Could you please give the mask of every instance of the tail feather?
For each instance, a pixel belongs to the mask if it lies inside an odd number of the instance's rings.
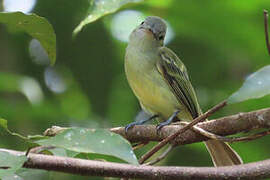
[[[243,164],[243,162],[240,156],[227,144],[223,142],[216,140],[210,140],[205,142],[207,148],[211,156],[213,162],[215,166],[227,166]]]

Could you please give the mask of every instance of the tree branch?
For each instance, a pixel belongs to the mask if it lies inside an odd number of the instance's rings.
[[[265,108],[267,109],[263,109],[250,112],[243,113],[239,113],[235,115],[228,116],[221,118],[205,122],[199,123],[198,122],[197,126],[207,131],[217,135],[223,136],[236,134],[240,132],[246,132],[255,129],[270,128],[270,108]],[[131,142],[160,141],[173,134],[183,127],[183,125],[172,125],[166,126],[161,129],[160,133],[157,134],[155,125],[149,125],[135,126],[129,130],[128,134],[126,134],[123,127],[109,129],[113,132],[121,135],[125,138]],[[172,141],[173,144],[178,145],[189,144],[203,141],[208,140],[208,138],[193,131],[190,129],[185,132]]]
[[[149,179],[195,179],[240,179],[256,179],[270,177],[270,160],[261,161],[254,163],[250,163],[242,165],[233,166],[217,167],[182,167],[166,166],[162,167],[148,166],[138,166],[126,164],[114,163],[99,161],[88,160],[55,156],[29,153],[27,162],[25,162],[23,166],[27,168],[41,169],[67,173],[88,176],[116,177],[138,178]],[[16,155],[21,155],[26,153],[22,152],[5,149],[0,149],[0,151],[4,151]]]
[[[192,128],[191,127],[199,123],[200,122],[204,121],[206,119],[215,112],[224,107],[228,103],[225,101],[223,101],[209,110],[205,113],[199,116],[183,127],[178,130],[174,133],[165,138],[156,145],[145,154],[139,159],[139,163],[141,164],[143,163],[159,150],[163,147],[168,143],[173,140],[178,136],[181,134],[182,134],[188,130]]]

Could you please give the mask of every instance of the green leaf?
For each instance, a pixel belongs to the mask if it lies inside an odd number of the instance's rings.
[[[250,99],[259,98],[264,96],[270,94],[270,65],[269,65],[260,69],[256,72],[248,76],[245,81],[241,88],[236,92],[229,97],[228,99],[228,103],[231,104],[243,101]]]
[[[54,148],[49,150],[53,155],[67,157],[74,157],[80,153],[78,152],[76,152],[68,150],[61,148]]]
[[[79,33],[84,26],[90,23],[95,21],[105,15],[112,13],[116,11],[123,6],[129,3],[141,2],[140,1],[142,0],[89,0],[89,7],[86,18],[80,22],[80,23],[75,29],[73,32],[74,37],[78,33]]]
[[[22,79],[22,77],[21,76],[10,73],[0,72],[0,91],[14,92],[19,91],[19,86],[20,82]]]
[[[0,167],[4,168],[6,169],[0,169],[0,178],[8,177],[9,176],[13,176],[16,171],[19,170],[27,159],[28,158],[24,155],[16,156],[11,154],[7,152],[0,151]]]
[[[16,31],[20,31],[24,32],[28,34],[39,41],[48,54],[49,57],[52,65],[55,63],[56,57],[56,36],[54,30],[52,26],[48,21],[48,20],[35,14],[25,14],[21,12],[10,12],[8,13],[4,12],[0,12],[0,23],[7,25],[10,30]]]
[[[132,164],[139,164],[136,157],[129,142],[121,136],[103,129],[91,130],[83,128],[70,128],[55,136],[44,140],[35,141],[35,143],[46,146],[53,146],[58,147],[77,152],[86,153],[92,153],[108,155],[114,156]]]
[[[21,169],[17,170],[14,176],[14,178],[5,178],[2,180],[27,180],[31,179],[36,180],[46,180],[51,179],[53,178],[49,178],[49,171],[36,169],[23,168],[19,168]]]

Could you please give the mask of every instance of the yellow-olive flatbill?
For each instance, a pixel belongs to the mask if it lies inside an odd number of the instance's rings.
[[[129,38],[129,43],[126,50],[125,61],[125,70],[128,81],[134,93],[138,99],[143,110],[152,117],[148,119],[159,118],[162,122],[156,127],[159,129],[177,119],[185,121],[190,121],[199,116],[202,112],[198,103],[196,95],[187,73],[186,67],[173,51],[163,45],[167,27],[165,23],[160,17],[149,16],[138,27],[134,29]],[[211,155],[213,162],[215,166],[223,166],[241,164],[242,161],[239,155],[226,143],[215,140],[210,140],[205,142],[208,150]],[[134,122],[126,126],[126,131],[134,125],[141,124],[148,120],[143,120],[138,122]]]

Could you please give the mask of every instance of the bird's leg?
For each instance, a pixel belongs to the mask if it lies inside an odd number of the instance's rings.
[[[129,124],[126,126],[125,127],[125,131],[127,134],[128,129],[136,125],[141,125],[145,123],[146,123],[146,122],[158,117],[158,115],[154,115],[150,117],[149,118],[138,121],[133,122]]]
[[[171,123],[175,117],[179,114],[180,110],[175,111],[171,116],[170,116],[168,120],[161,123],[157,125],[156,130],[157,128],[157,132],[161,130],[160,129],[164,126],[171,124]]]

